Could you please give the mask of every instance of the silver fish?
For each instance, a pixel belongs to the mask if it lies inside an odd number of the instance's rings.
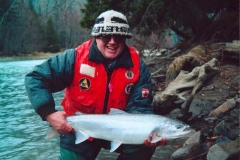
[[[192,131],[189,126],[180,121],[176,120],[166,117],[158,115],[150,114],[132,114],[116,109],[112,109],[108,114],[84,114],[76,116],[70,116],[66,118],[67,122],[74,128],[76,137],[76,144],[80,143],[86,140],[90,137],[94,138],[107,140],[111,142],[110,152],[112,152],[118,148],[122,144],[143,144],[144,140],[149,138],[150,133],[154,135],[152,139],[151,143],[159,142],[163,137],[169,140],[187,136]]]

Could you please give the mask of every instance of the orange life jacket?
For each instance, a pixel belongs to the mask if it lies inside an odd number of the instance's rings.
[[[140,60],[138,55],[134,49],[129,47],[131,57],[134,67],[130,68],[118,68],[113,71],[111,76],[109,80],[107,78],[108,76],[103,64],[91,61],[88,60],[89,51],[91,46],[92,40],[91,40],[84,43],[76,48],[76,55],[74,77],[72,82],[70,86],[65,89],[65,94],[62,103],[65,112],[69,115],[75,115],[76,112],[78,112],[90,114],[90,113],[99,114],[103,113],[104,104],[107,100],[107,107],[106,112],[108,113],[111,108],[115,108],[123,110],[127,104],[131,90],[134,85],[139,79],[140,65]],[[106,96],[110,96],[105,99],[105,95]]]

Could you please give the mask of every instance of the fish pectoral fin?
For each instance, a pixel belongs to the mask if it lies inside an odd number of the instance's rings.
[[[75,139],[75,144],[78,144],[88,139],[90,137],[88,135],[80,130],[76,130],[75,133],[76,141]]]
[[[162,140],[164,138],[162,137],[156,133],[154,133],[152,137],[151,143],[155,143]]]
[[[112,152],[116,150],[121,144],[121,142],[116,142],[112,141],[110,145],[110,152]]]
[[[48,139],[52,138],[58,134],[56,130],[51,126],[50,125],[47,131],[45,139]]]

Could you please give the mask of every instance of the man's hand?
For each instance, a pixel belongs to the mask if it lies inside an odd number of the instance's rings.
[[[167,143],[166,138],[162,137],[161,140],[155,143],[152,143],[152,141],[153,137],[157,135],[156,133],[152,133],[154,134],[150,134],[148,138],[149,139],[144,140],[144,144],[148,147],[156,147],[162,145],[166,145],[166,141]]]
[[[69,124],[68,124],[66,120],[67,114],[63,111],[58,111],[56,112],[55,112],[46,116],[47,121],[51,124],[54,129],[61,135],[64,135],[74,130],[73,129]]]

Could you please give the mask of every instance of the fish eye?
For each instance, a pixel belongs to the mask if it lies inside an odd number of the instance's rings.
[[[176,128],[179,129],[181,128],[181,125],[177,125]]]

